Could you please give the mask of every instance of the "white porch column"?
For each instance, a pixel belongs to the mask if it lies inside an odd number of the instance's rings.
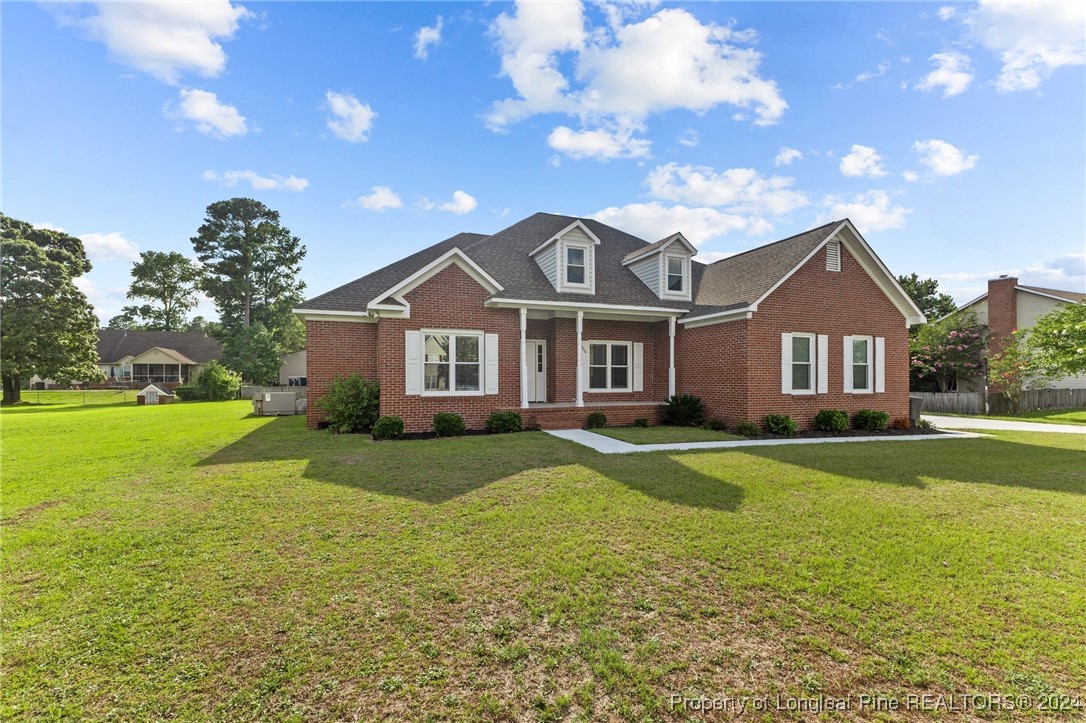
[[[668,382],[668,396],[670,397],[676,394],[675,348],[676,321],[675,317],[669,317],[669,359]]]
[[[529,405],[528,398],[528,389],[527,385],[528,375],[528,366],[526,342],[527,318],[527,307],[520,307],[520,405],[522,409],[527,409]]]
[[[576,396],[575,407],[584,407],[584,403],[583,354],[582,344],[583,334],[583,311],[577,311],[576,324],[576,358],[577,362],[576,375]]]

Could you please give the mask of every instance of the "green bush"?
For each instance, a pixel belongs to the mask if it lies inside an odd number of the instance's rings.
[[[794,436],[798,430],[798,423],[791,417],[787,415],[773,414],[765,415],[764,421],[764,425],[767,431],[773,434],[783,436]]]
[[[393,415],[387,415],[379,418],[372,426],[372,438],[375,440],[387,440],[399,438],[404,434],[404,425],[403,421],[400,417]]]
[[[607,418],[605,414],[599,411],[590,413],[587,417],[585,425],[587,429],[601,428],[605,427],[607,423]]]
[[[849,427],[849,418],[847,412],[842,410],[824,409],[818,412],[813,421],[812,425],[813,429],[820,431],[835,432],[845,432]]]
[[[186,384],[175,388],[174,393],[181,401],[193,401],[207,399],[203,391],[194,384]]]
[[[650,426],[650,421],[646,418],[637,418],[633,420],[632,426],[639,428],[646,428]]]
[[[205,366],[196,379],[194,384],[205,399],[216,401],[236,399],[242,383],[240,375],[223,366],[216,361],[212,361]]]
[[[892,420],[889,425],[890,428],[895,430],[904,431],[910,429],[911,425],[909,418],[905,417],[900,417]]]
[[[682,426],[698,426],[704,421],[706,413],[704,402],[698,397],[693,395],[673,395],[668,400],[663,415],[663,423],[667,425]]]
[[[745,437],[755,437],[760,435],[761,431],[757,425],[751,422],[741,422],[735,426],[735,433]]]
[[[328,414],[329,428],[335,433],[357,433],[369,431],[378,420],[380,403],[379,385],[377,381],[370,382],[356,373],[345,377],[336,377],[332,382],[326,394],[318,400],[318,407]]]
[[[432,420],[433,430],[439,437],[457,436],[462,434],[465,430],[465,423],[463,417],[458,414],[449,412],[442,412],[434,415]]]
[[[869,431],[875,431],[884,430],[887,425],[889,417],[888,413],[871,409],[863,409],[856,412],[853,418],[853,426],[857,429]]]
[[[704,422],[703,427],[709,430],[722,432],[728,428],[723,420],[715,419],[709,419]]]
[[[510,433],[521,432],[523,425],[521,416],[518,412],[507,411],[501,412],[497,411],[490,414],[486,422],[486,430],[490,433]]]
[[[918,429],[929,430],[933,430],[937,428],[929,420],[921,419],[917,420],[913,426]]]

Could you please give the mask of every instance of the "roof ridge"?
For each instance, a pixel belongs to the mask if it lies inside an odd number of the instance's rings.
[[[725,261],[730,261],[741,256],[757,251],[763,250],[782,243],[793,240],[801,236],[816,232],[827,227],[839,225],[848,219],[843,219],[831,222],[792,235],[788,237],[743,251],[707,264],[708,267],[714,266]]]

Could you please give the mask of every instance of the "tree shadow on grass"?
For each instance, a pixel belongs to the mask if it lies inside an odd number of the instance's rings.
[[[10,406],[0,406],[0,416],[14,415],[81,411],[97,409],[108,409],[120,407],[132,407],[137,405],[134,397],[126,402],[121,401],[83,404],[61,403],[33,403]]]
[[[268,422],[197,463],[202,466],[269,462],[279,460],[305,460],[304,478],[408,498],[437,505],[523,472],[554,470],[566,466],[581,466],[655,499],[684,506],[733,512],[742,502],[743,490],[733,483],[698,472],[663,455],[605,455],[537,431],[506,435],[482,435],[448,439],[372,442],[367,435],[336,435],[306,430],[303,419],[283,417]]]
[[[855,479],[922,488],[927,486],[924,477],[966,483],[1016,487],[1076,494],[1086,494],[1086,452],[1079,450],[992,438],[974,438],[925,442],[900,442],[752,447],[743,451],[748,454],[791,465]]]

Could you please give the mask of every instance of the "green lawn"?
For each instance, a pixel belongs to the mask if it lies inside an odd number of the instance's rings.
[[[1082,694],[1086,687],[1086,457],[1076,435],[1006,434],[980,439],[749,448],[736,451],[602,455],[541,433],[393,443],[305,431],[303,418],[250,418],[244,401],[145,407],[39,407],[1,412],[3,465],[0,719],[441,720],[704,720],[671,708],[669,696],[826,695],[973,692]]]
[[[106,404],[134,404],[136,400],[136,394],[140,389],[130,390],[95,390],[81,391],[59,390],[22,390],[21,399],[28,407],[61,405],[70,406],[99,405]]]
[[[737,435],[695,427],[654,426],[641,428],[635,427],[617,427],[593,429],[592,432],[637,445],[652,444],[741,440],[746,438]]]
[[[1086,425],[1086,409],[1053,409],[1051,410],[1034,410],[1011,415],[991,415],[982,418],[990,419],[1020,421],[1032,421],[1059,424],[1080,425]],[[969,417],[980,417],[984,415],[970,415],[932,412],[944,416]]]

